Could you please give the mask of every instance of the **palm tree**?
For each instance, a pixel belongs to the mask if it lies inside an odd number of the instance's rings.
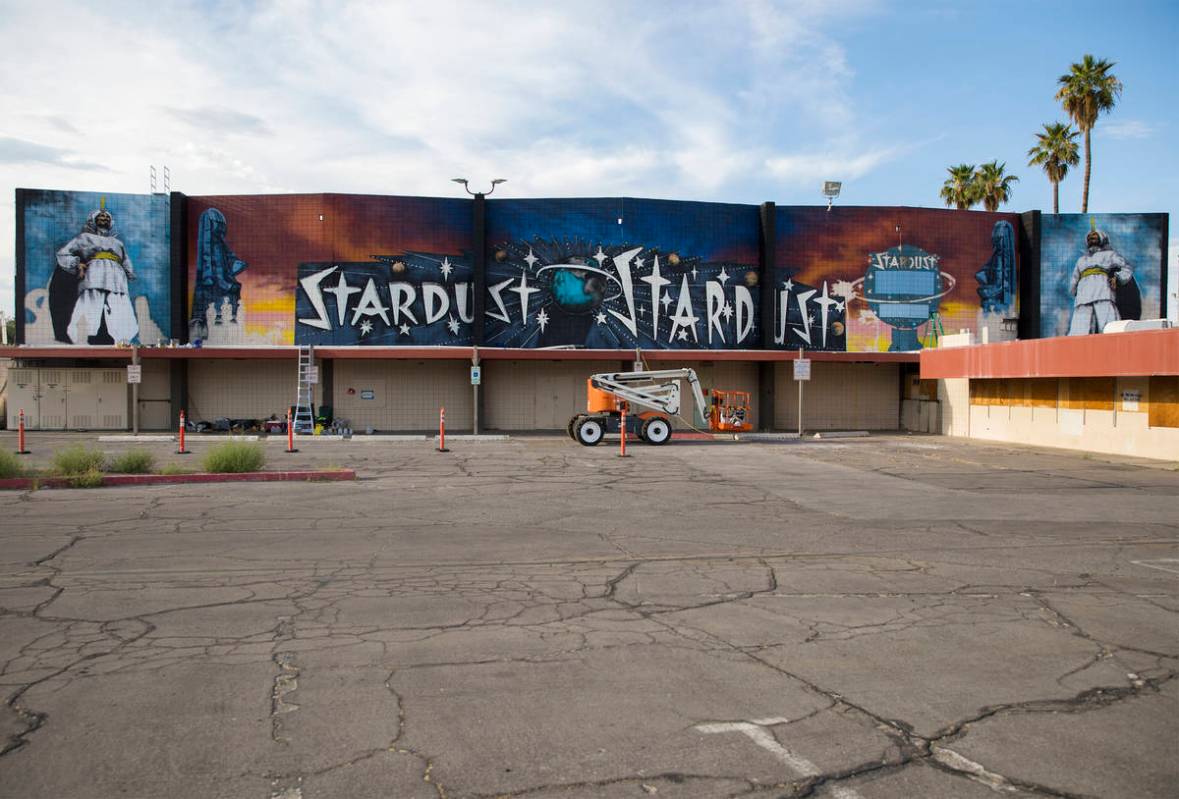
[[[1112,110],[1123,89],[1123,84],[1109,71],[1116,63],[1097,59],[1087,53],[1080,63],[1071,64],[1070,72],[1058,79],[1059,88],[1056,97],[1084,136],[1084,175],[1081,213],[1087,213],[1091,165],[1091,131],[1101,113],[1107,113]]]
[[[945,200],[947,207],[953,206],[960,210],[967,210],[978,201],[974,185],[975,165],[961,164],[947,168],[950,177],[946,180],[940,191],[940,197]]]
[[[984,205],[987,211],[996,212],[1000,205],[1009,201],[1011,194],[1011,185],[1019,180],[1017,176],[1004,175],[1005,163],[1001,164],[995,161],[982,164],[974,174],[973,183],[976,188],[977,197]]]
[[[1042,166],[1053,187],[1053,214],[1059,214],[1059,184],[1066,176],[1070,167],[1076,166],[1079,161],[1078,146],[1075,140],[1079,134],[1066,124],[1058,122],[1044,125],[1044,132],[1036,134],[1038,143],[1028,151],[1028,166]]]

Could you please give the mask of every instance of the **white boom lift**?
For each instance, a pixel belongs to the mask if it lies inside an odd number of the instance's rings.
[[[592,375],[587,381],[587,412],[573,417],[568,424],[568,432],[571,438],[586,446],[597,445],[607,433],[620,433],[623,407],[627,409],[627,432],[650,444],[662,444],[670,439],[672,432],[670,417],[679,416],[681,407],[681,380],[687,382],[695,400],[696,426],[707,426],[712,431],[742,431],[750,429],[747,419],[749,404],[749,392],[702,390],[696,371],[690,368],[681,369],[601,373]]]

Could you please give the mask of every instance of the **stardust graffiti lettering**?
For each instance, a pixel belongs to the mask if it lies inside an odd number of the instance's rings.
[[[878,269],[925,269],[932,270],[937,269],[940,259],[938,255],[928,254],[912,256],[908,255],[899,255],[892,251],[871,253],[871,265]]]
[[[757,338],[757,304],[754,297],[758,276],[751,266],[728,262],[710,262],[651,246],[612,245],[576,240],[539,240],[506,242],[497,247],[495,260],[489,264],[486,311],[488,344],[495,346],[584,346],[588,348],[718,348],[747,346]]]
[[[311,308],[312,314],[298,316],[299,325],[329,332],[341,328],[355,328],[371,330],[378,320],[388,329],[402,329],[407,335],[413,328],[431,325],[446,320],[452,333],[457,334],[459,324],[470,324],[473,320],[473,300],[472,283],[466,281],[446,282],[424,281],[416,284],[405,280],[385,280],[374,276],[358,279],[336,264],[299,278],[299,290]]]

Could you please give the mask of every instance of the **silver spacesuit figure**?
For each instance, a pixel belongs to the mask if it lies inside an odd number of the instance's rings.
[[[99,336],[103,324],[113,342],[131,342],[138,334],[138,323],[130,300],[128,281],[136,279],[132,264],[123,242],[117,236],[110,211],[99,209],[90,214],[81,233],[57,251],[57,265],[67,273],[79,276],[78,295],[67,329],[68,336],[76,345],[89,343],[78,339],[78,322],[85,318],[87,337]]]
[[[1068,335],[1084,335],[1103,332],[1106,324],[1121,319],[1116,304],[1116,288],[1129,282],[1134,275],[1130,264],[1110,246],[1108,235],[1093,228],[1086,236],[1087,253],[1077,260],[1070,282],[1069,293],[1075,297],[1075,305]]]

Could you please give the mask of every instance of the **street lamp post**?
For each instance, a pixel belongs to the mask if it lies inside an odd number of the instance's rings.
[[[506,179],[496,178],[491,181],[491,187],[486,193],[480,192],[472,192],[469,187],[467,178],[453,178],[451,181],[462,185],[467,193],[477,198],[489,196],[493,193],[497,185],[507,182]]]
[[[824,181],[822,194],[827,198],[827,211],[830,211],[834,200],[839,196],[841,192],[842,182],[836,181]]]
[[[471,191],[467,178],[453,178],[452,181],[462,185],[465,191],[474,198],[473,209],[473,237],[475,245],[473,256],[473,284],[472,367],[480,366],[478,347],[484,343],[484,318],[486,255],[487,249],[485,220],[486,216],[485,198],[491,195],[499,184],[506,182],[503,178],[493,179],[489,190],[485,193]],[[479,382],[472,378],[473,403],[472,430],[476,436],[480,433],[480,378]]]

